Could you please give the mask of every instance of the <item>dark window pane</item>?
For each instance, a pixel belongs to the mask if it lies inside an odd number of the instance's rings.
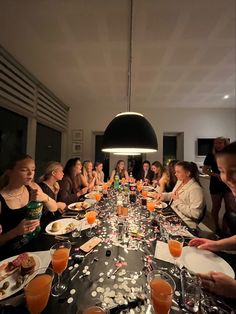
[[[61,159],[61,132],[58,131],[43,125],[39,123],[37,123],[36,146],[36,152],[35,156],[36,164],[36,178],[38,178],[38,176],[42,175],[46,165],[49,161],[60,161]]]
[[[26,153],[27,129],[27,118],[17,114],[4,108],[0,107],[0,173],[2,174],[10,160],[14,158],[15,155],[22,153]]]

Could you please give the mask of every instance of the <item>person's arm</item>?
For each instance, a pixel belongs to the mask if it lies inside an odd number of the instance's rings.
[[[110,178],[112,180],[114,180],[115,172],[116,174],[115,170],[112,170]]]
[[[165,190],[166,185],[168,182],[168,178],[167,174],[164,173],[159,181],[159,187],[160,187],[158,192],[161,193],[163,193]]]
[[[129,180],[129,175],[127,171],[125,169],[124,176],[125,174],[125,179],[128,180]]]
[[[44,205],[48,210],[52,212],[57,211],[57,205],[55,200],[50,197],[45,193],[44,193],[39,185],[34,182],[33,181],[30,185],[30,186],[32,189],[32,191],[30,193],[30,200],[42,201]]]
[[[202,214],[204,207],[204,197],[202,189],[200,187],[198,188],[191,189],[188,191],[184,191],[184,193],[189,193],[189,197],[183,198],[185,197],[181,197],[181,191],[178,195],[178,191],[175,195],[175,192],[173,193],[174,205],[179,211],[187,217],[194,219],[199,219]]]
[[[203,165],[202,171],[203,173],[208,175],[214,177],[220,178],[220,175],[217,173],[212,172],[211,167],[207,165]]]
[[[235,235],[228,238],[221,239],[216,241],[207,239],[205,238],[196,238],[192,239],[189,243],[190,246],[194,246],[200,248],[198,249],[203,249],[212,251],[231,250],[235,250],[236,248],[236,235]]]

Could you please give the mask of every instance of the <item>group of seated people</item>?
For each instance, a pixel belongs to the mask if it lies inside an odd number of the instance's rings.
[[[82,195],[93,190],[95,185],[104,183],[104,174],[102,170],[102,163],[97,162],[93,167],[92,161],[86,161],[82,163],[78,158],[69,159],[64,168],[59,162],[51,162],[48,164],[44,174],[40,179],[40,184],[34,183],[35,165],[34,161],[29,155],[24,155],[10,163],[0,181],[0,246],[13,250],[22,247],[22,238],[27,234],[33,231],[40,224],[40,220],[25,220],[26,206],[32,200],[42,201],[44,207],[43,216],[46,223],[64,212],[68,204],[78,201]],[[168,168],[165,168],[156,160],[151,167],[149,161],[144,161],[142,170],[136,179],[143,181],[143,184],[150,184],[157,191],[156,198],[169,202],[174,210],[190,227],[195,228],[201,219],[204,213],[205,203],[203,191],[199,181],[198,169],[195,163],[184,161],[175,161],[171,162]],[[221,175],[221,179],[228,185],[236,198],[236,141],[221,151],[216,157]],[[189,243],[195,246],[199,245],[203,248],[215,250],[223,248],[235,247],[236,243],[236,238],[229,240],[230,246],[226,240],[225,247],[223,242],[218,245],[203,239],[196,239]],[[126,169],[125,171],[125,161],[119,160],[110,177],[112,180],[117,174],[122,179],[131,180]],[[216,283],[219,278],[212,273],[211,278],[205,276],[203,280]],[[231,281],[227,278],[231,285],[235,288],[235,281]],[[213,286],[209,288],[214,291]]]

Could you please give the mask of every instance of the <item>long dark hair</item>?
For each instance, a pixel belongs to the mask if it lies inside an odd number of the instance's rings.
[[[236,155],[236,141],[234,142],[233,142],[227,145],[220,151],[216,153],[216,158],[223,155]]]
[[[73,170],[78,160],[79,161],[81,160],[78,158],[72,158],[68,160],[65,166],[63,172],[65,173],[63,174],[69,177],[73,180],[74,180]]]
[[[196,163],[192,162],[185,161],[181,161],[177,163],[176,162],[176,166],[181,166],[184,170],[189,172],[190,174],[190,178],[194,178],[194,179],[201,187],[201,184],[199,178],[199,171],[197,166]]]
[[[1,177],[0,178],[0,190],[4,188],[4,187],[8,185],[9,181],[9,176],[8,178],[7,170],[13,170],[17,163],[18,162],[28,159],[33,160],[33,159],[30,155],[26,154],[18,154],[10,160],[7,166],[5,171]]]

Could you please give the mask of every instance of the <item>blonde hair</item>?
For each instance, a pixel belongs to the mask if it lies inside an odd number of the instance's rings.
[[[60,167],[63,168],[62,164],[58,162],[52,161],[50,161],[47,165],[45,171],[45,172],[41,178],[42,182],[43,181],[47,180],[52,174],[53,172],[54,171]]]
[[[87,160],[83,162],[83,171],[82,169],[83,174],[87,180],[89,184],[92,180],[93,178],[92,170],[91,172],[88,172],[88,165],[91,163],[93,166],[92,161],[88,160]]]

